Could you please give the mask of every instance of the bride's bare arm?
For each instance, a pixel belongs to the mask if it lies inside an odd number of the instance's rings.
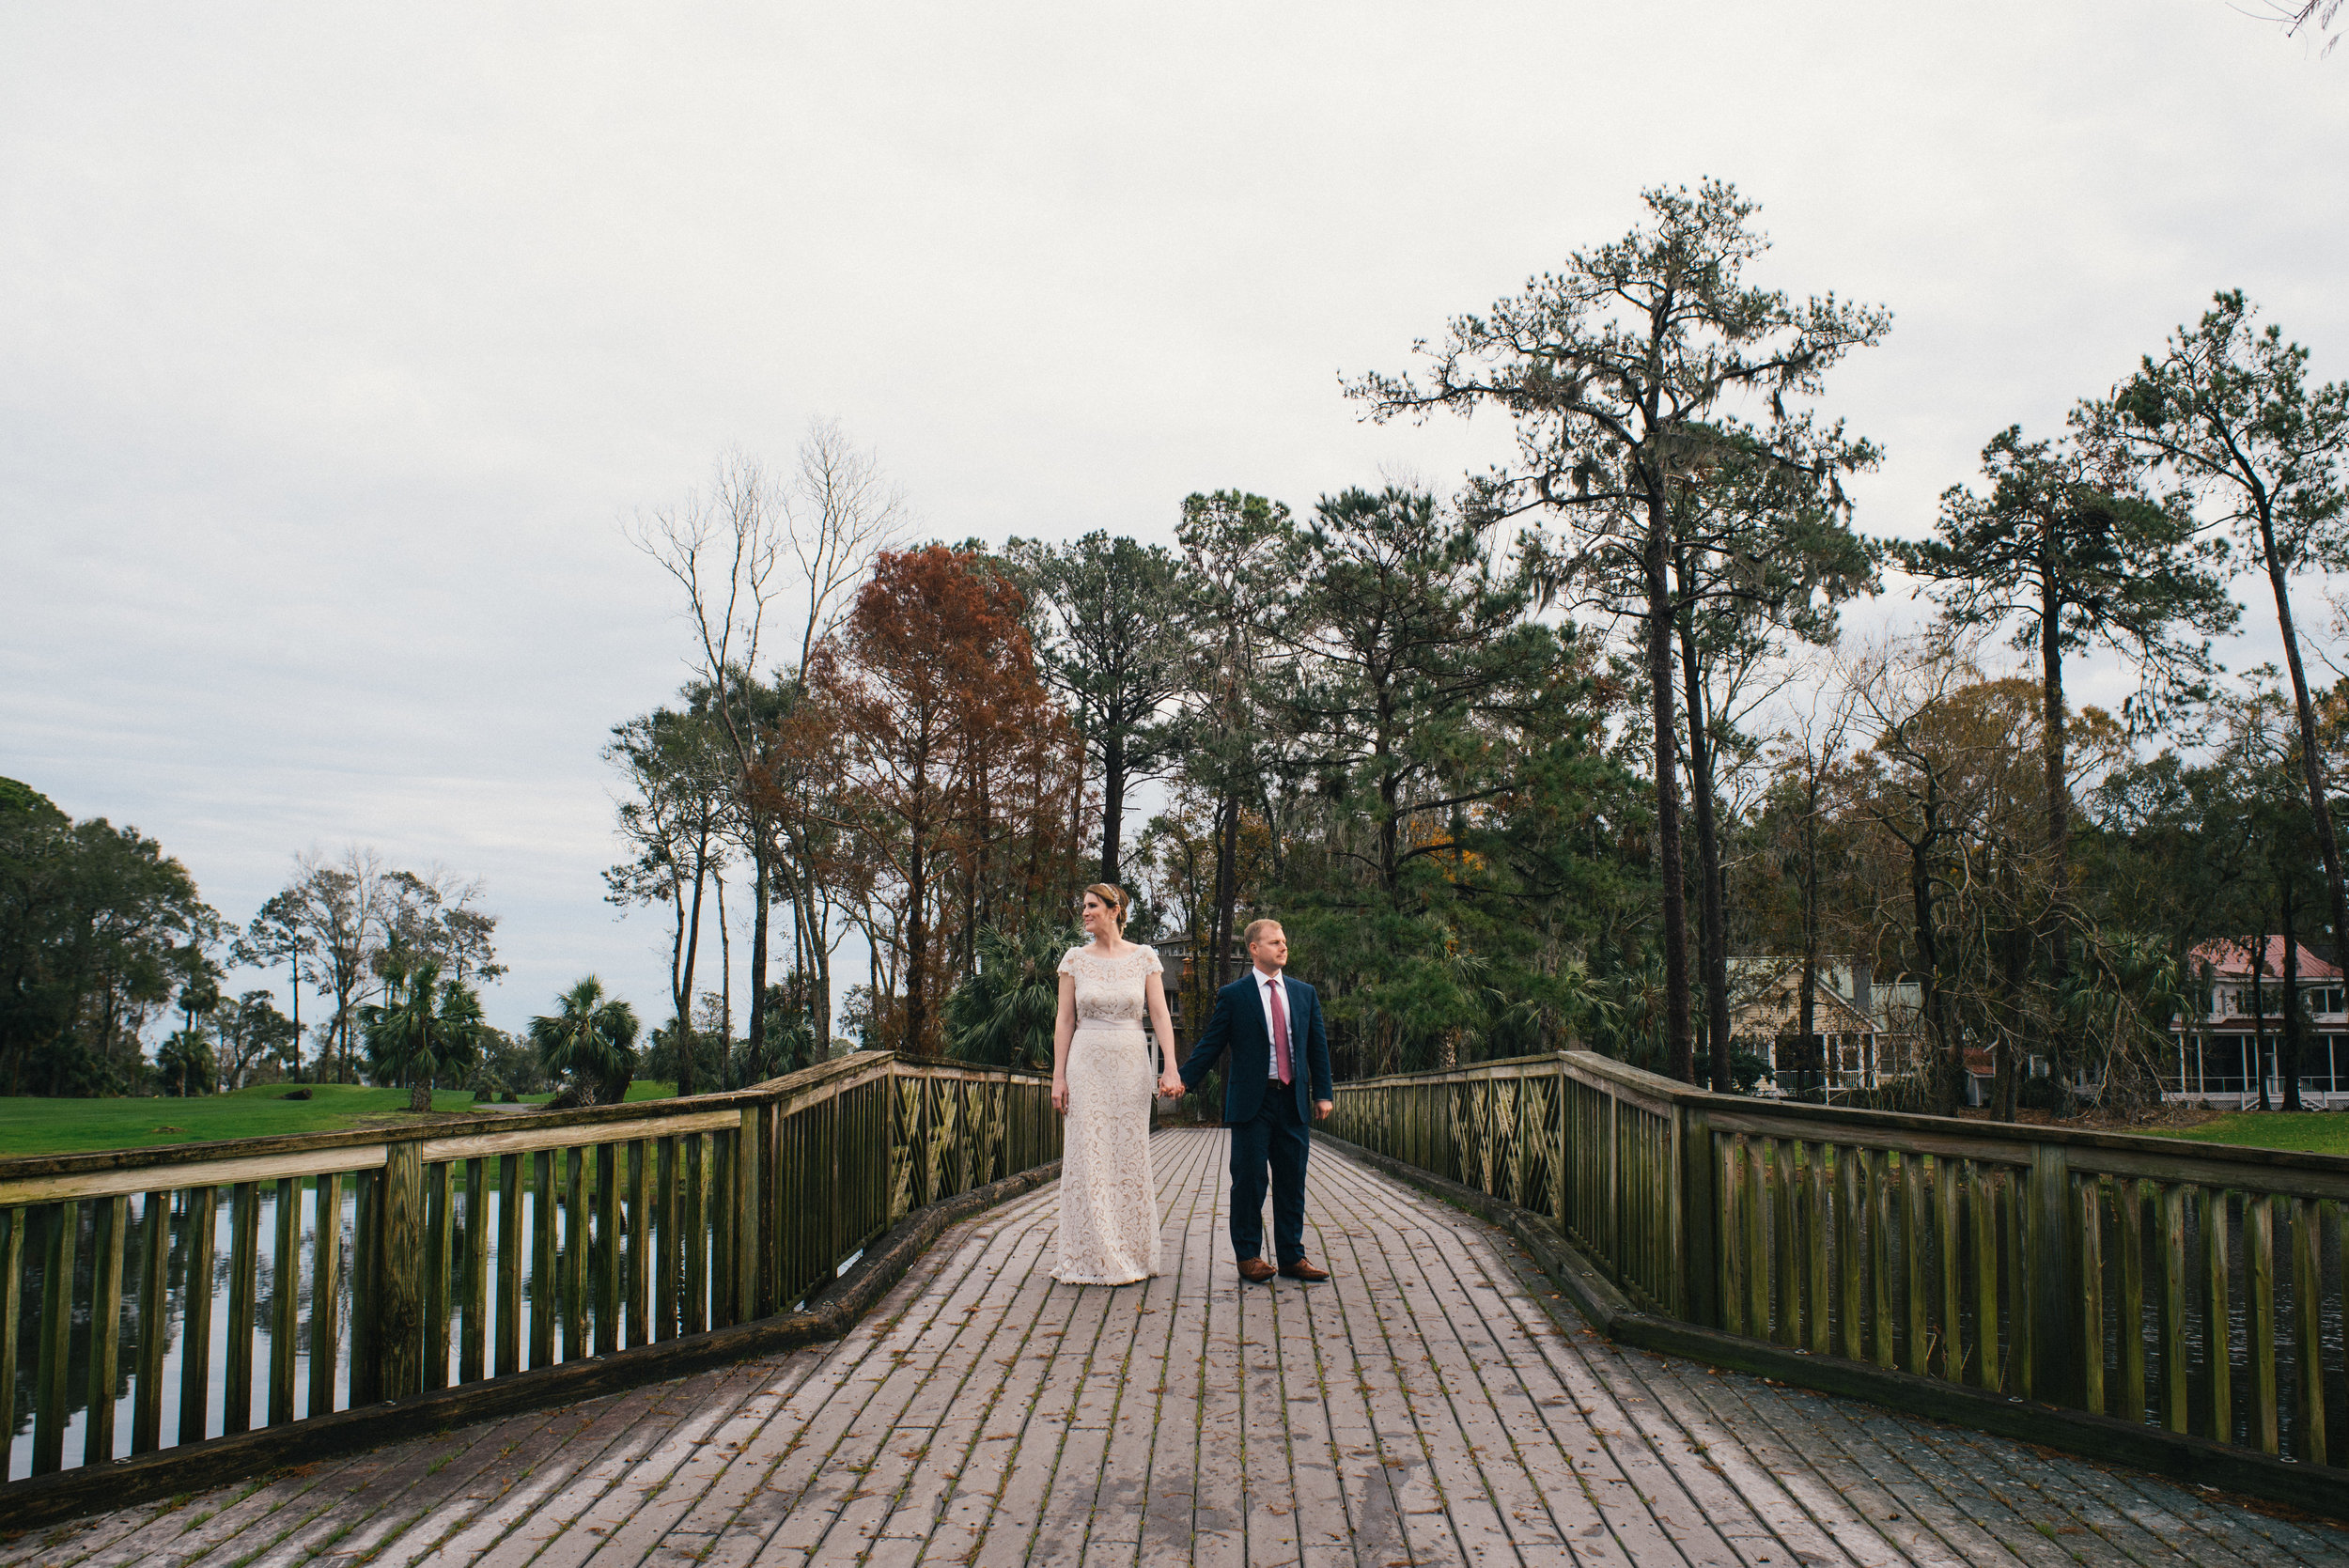
[[[1152,1030],[1162,1053],[1162,1069],[1159,1083],[1159,1092],[1163,1095],[1177,1096],[1184,1093],[1184,1085],[1177,1068],[1177,1048],[1160,973],[1153,970],[1145,978],[1145,1000]]]
[[[1068,1053],[1075,1028],[1074,978],[1065,973],[1059,977],[1058,1007],[1055,1027],[1051,1103],[1056,1111],[1066,1113],[1069,1102],[1067,1069]]]

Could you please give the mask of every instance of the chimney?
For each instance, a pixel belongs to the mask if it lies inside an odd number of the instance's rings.
[[[1874,1018],[1872,966],[1868,961],[1855,960],[1852,965],[1852,1002],[1856,1010],[1866,1017]]]

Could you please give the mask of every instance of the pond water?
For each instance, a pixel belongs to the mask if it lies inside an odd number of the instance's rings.
[[[138,1305],[144,1287],[151,1223],[168,1223],[166,1343],[162,1374],[162,1446],[179,1442],[190,1220],[181,1200],[152,1216],[143,1196],[132,1199],[124,1253],[122,1312],[115,1398],[115,1455],[130,1455],[139,1342]],[[348,1406],[350,1287],[357,1199],[346,1185],[339,1222],[329,1241],[339,1248],[335,1350],[328,1369],[314,1367],[312,1357],[313,1283],[319,1236],[315,1188],[303,1188],[298,1198],[299,1267],[283,1284],[297,1294],[293,1409],[307,1414],[313,1374],[334,1377],[334,1409]],[[30,1474],[37,1361],[49,1212],[37,1208],[25,1239],[18,1362],[7,1474],[12,1481]],[[83,1464],[89,1405],[90,1317],[96,1247],[94,1204],[84,1203],[76,1247],[75,1317],[68,1372],[71,1415],[63,1444],[67,1468]],[[272,1183],[258,1193],[258,1250],[251,1426],[265,1425],[269,1408],[269,1372],[281,1283],[275,1261],[277,1190]],[[214,1221],[208,1379],[210,1390],[204,1436],[225,1432],[233,1212],[224,1191]],[[453,1265],[449,1382],[458,1381],[459,1330],[470,1297],[468,1261],[474,1239],[460,1176],[451,1207]],[[497,1262],[505,1244],[493,1183],[485,1196],[478,1234],[489,1254],[490,1311],[494,1319]],[[527,1358],[534,1313],[556,1311],[555,1300],[540,1301],[525,1256],[519,1341]],[[537,1193],[524,1190],[515,1243],[526,1249],[536,1221]],[[568,1215],[557,1199],[559,1248],[571,1246]],[[591,1267],[588,1321],[592,1327],[603,1310],[592,1288]],[[487,1358],[494,1368],[496,1324],[489,1327]],[[566,1337],[557,1331],[558,1358]]]

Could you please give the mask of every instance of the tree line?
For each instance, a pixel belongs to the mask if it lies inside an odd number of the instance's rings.
[[[1326,1000],[1340,1070],[1362,1075],[1584,1044],[1722,1089],[1751,1082],[1756,1042],[1737,1035],[1757,956],[1796,964],[1804,1035],[1824,965],[1861,960],[1917,997],[1902,1094],[1944,1110],[1960,1096],[1968,1048],[1989,1050],[2010,1110],[2032,1059],[2140,1098],[2171,1018],[2195,1002],[2194,949],[2212,938],[2287,931],[2320,942],[2345,924],[2331,780],[2337,694],[2314,683],[2294,594],[2349,550],[2340,471],[2349,392],[2310,379],[2307,353],[2231,291],[2049,434],[1996,431],[1924,539],[1862,533],[1847,486],[1882,454],[1822,407],[1831,371],[1890,333],[1889,310],[1760,287],[1754,204],[1714,181],[1646,194],[1643,223],[1422,343],[1415,371],[1356,376],[1346,390],[1375,421],[1486,413],[1510,431],[1509,456],[1446,496],[1411,484],[1333,489],[1302,512],[1238,487],[1184,500],[1172,548],[1098,531],[1072,540],[907,544],[903,500],[836,427],[817,427],[787,474],[729,458],[708,491],[640,523],[636,536],[681,585],[696,656],[677,700],[614,729],[629,860],[607,874],[614,902],[661,909],[672,950],[671,1019],[654,1032],[682,1082],[739,1081],[817,1059],[842,1034],[872,1047],[1032,1062],[1048,1050],[1053,971],[1079,887],[1097,877],[1135,893],[1135,933],[1185,957],[1185,1014],[1238,968],[1235,930],[1256,912],[1279,914]],[[1930,596],[1937,620],[1917,638],[1854,648],[1839,632],[1842,610],[1888,585]],[[2210,648],[2238,626],[2245,578],[2273,608],[2282,667],[2229,677]],[[2133,690],[2111,712],[2070,700],[2066,668],[2094,649],[2117,658]],[[720,930],[714,991],[706,945],[729,878],[753,895],[747,986]],[[867,962],[833,1019],[832,958],[854,931]]]

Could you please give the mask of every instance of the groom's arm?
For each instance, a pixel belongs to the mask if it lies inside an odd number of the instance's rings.
[[[1306,1038],[1306,1055],[1313,1099],[1320,1105],[1333,1102],[1331,1062],[1322,1011],[1316,990],[1311,1011]]]
[[[1215,1007],[1207,1024],[1197,1038],[1192,1051],[1181,1065],[1179,1072],[1187,1090],[1195,1092],[1200,1082],[1212,1068],[1228,1045],[1231,1025],[1230,1007],[1222,993],[1219,992]]]

